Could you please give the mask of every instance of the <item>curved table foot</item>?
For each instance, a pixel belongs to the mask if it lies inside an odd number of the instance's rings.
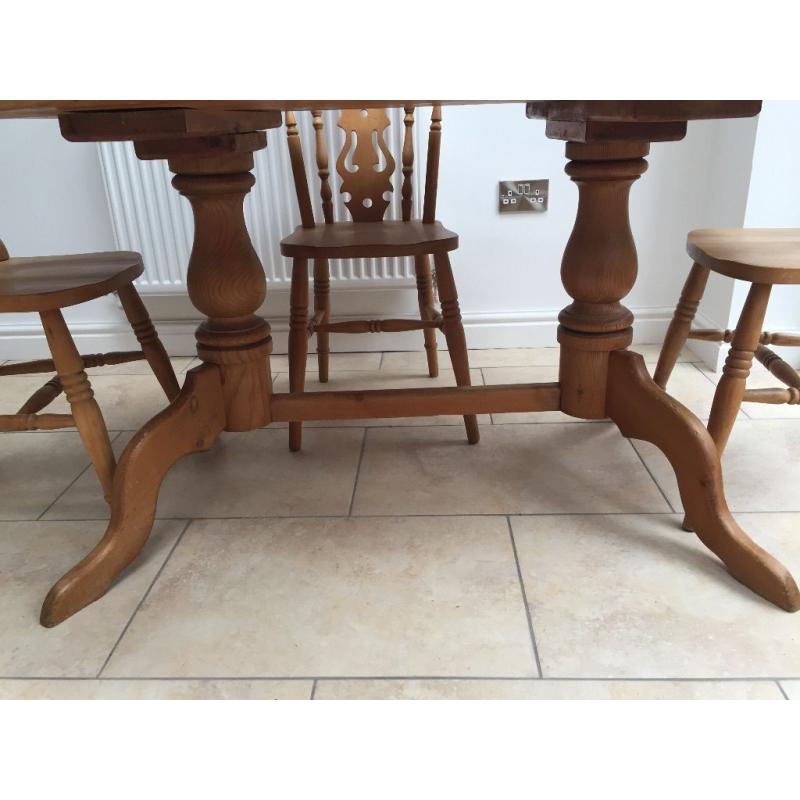
[[[111,506],[111,517],[105,535],[92,551],[58,581],[49,592],[43,604],[40,620],[45,627],[53,627],[102,596],[120,573],[139,553],[149,536],[153,523],[160,484],[171,466],[183,456],[210,448],[226,424],[220,372],[213,364],[205,364],[188,372],[183,388],[171,404],[146,424],[133,438],[125,449],[114,476]]]
[[[610,354],[607,405],[608,414],[625,436],[651,442],[663,451],[674,469],[684,507],[698,538],[722,560],[733,577],[769,601],[788,611],[800,611],[800,592],[792,576],[784,566],[752,540],[733,519],[725,501],[719,456],[714,442],[701,422],[683,406],[658,387],[648,375],[641,355],[627,351],[615,351]]]

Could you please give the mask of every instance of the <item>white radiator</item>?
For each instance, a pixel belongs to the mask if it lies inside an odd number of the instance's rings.
[[[136,283],[143,294],[186,293],[186,272],[193,235],[193,221],[190,204],[171,187],[171,175],[165,161],[142,161],[136,158],[131,142],[113,142],[98,144],[117,245],[119,249],[139,251],[144,255],[145,273]],[[288,288],[291,271],[290,261],[279,254],[279,241],[300,223],[285,137],[285,127],[268,130],[268,147],[255,153],[256,184],[246,198],[245,215],[251,238],[272,288]],[[349,259],[331,262],[332,286],[385,287],[413,284],[414,272],[412,259]],[[388,144],[396,158],[393,199],[386,219],[400,219],[401,154],[404,131],[402,109],[391,109],[389,113],[392,124],[386,133]],[[415,123],[414,203],[416,216],[420,214],[424,181],[427,130],[431,111],[418,108]],[[314,133],[309,112],[299,112],[297,116],[316,219],[322,221],[314,148]],[[332,168],[343,143],[343,133],[336,125],[337,112],[325,112],[327,145]],[[344,220],[348,218],[338,187],[338,175],[331,168],[335,220]]]

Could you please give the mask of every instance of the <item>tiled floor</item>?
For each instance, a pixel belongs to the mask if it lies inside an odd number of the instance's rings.
[[[742,588],[679,522],[681,510],[674,479],[662,455],[648,444],[628,442],[608,423],[583,424],[557,412],[484,416],[480,445],[467,446],[459,417],[308,424],[302,453],[289,454],[285,427],[224,436],[211,452],[180,461],[163,486],[154,531],[141,557],[104,598],[53,630],[38,626],[38,611],[46,591],[102,534],[108,511],[76,432],[11,433],[0,437],[0,698],[366,698],[734,698],[777,699],[800,696],[800,617],[777,610]],[[742,413],[723,461],[729,502],[746,529],[800,576],[799,412],[797,408],[750,405]],[[91,375],[119,451],[141,423],[163,407],[163,395],[142,365],[134,363]],[[376,388],[427,385],[424,353],[334,354],[330,388]],[[555,380],[558,350],[542,348],[472,351],[473,384]],[[716,378],[686,354],[676,369],[670,389],[698,415],[707,418]],[[40,379],[21,377],[0,380],[0,407],[19,405]],[[274,357],[275,387],[287,387],[285,356]],[[443,352],[440,386],[454,382]],[[659,348],[640,347],[651,370]],[[192,362],[175,358],[176,371],[184,372]],[[752,385],[767,385],[770,377],[756,373]],[[311,363],[307,389],[318,388]]]

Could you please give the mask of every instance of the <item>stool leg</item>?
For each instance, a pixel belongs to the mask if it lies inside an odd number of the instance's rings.
[[[466,341],[460,311],[457,292],[448,254],[441,253],[434,255],[434,260],[443,318],[443,330],[456,380],[457,386],[470,386],[471,382]],[[480,437],[476,415],[465,415],[464,420],[469,444],[477,443]]]
[[[289,374],[290,392],[300,392],[304,390],[308,344],[308,259],[293,259],[290,299],[289,365]],[[289,447],[294,453],[300,449],[302,438],[302,422],[289,422]]]
[[[81,438],[93,464],[107,501],[110,501],[111,490],[115,468],[115,460],[107,429],[84,368],[84,364],[59,309],[40,312],[40,316],[48,343],[59,378],[71,407],[73,417]]]
[[[708,429],[721,455],[725,447],[741,404],[755,351],[758,347],[771,289],[770,284],[752,284],[734,332],[730,349],[723,368],[723,373],[716,390],[709,419]]]
[[[414,256],[414,260],[420,317],[422,321],[430,320],[435,317],[435,301],[433,287],[432,272],[428,255]],[[424,331],[424,344],[426,352],[429,376],[433,378],[438,377],[438,359],[436,330],[427,327]]]
[[[327,324],[330,320],[330,293],[329,264],[327,259],[314,259],[314,305],[315,315],[322,313],[320,321]],[[316,332],[317,342],[318,368],[319,382],[324,383],[329,381],[329,356],[330,350],[329,343],[330,335],[328,331]]]
[[[133,284],[128,284],[118,290],[118,295],[127,318],[135,334],[149,365],[169,400],[173,400],[179,394],[180,388],[169,358],[163,344],[159,338],[145,306]]]
[[[709,270],[698,263],[694,263],[686,280],[663,344],[654,376],[654,382],[664,390],[674,366],[687,339],[700,301],[703,295],[709,275]]]

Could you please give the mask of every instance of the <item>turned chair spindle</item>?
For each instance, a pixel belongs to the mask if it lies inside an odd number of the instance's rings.
[[[351,222],[335,222],[323,116],[320,110],[311,110],[323,222],[316,224],[307,180],[296,115],[288,110],[285,115],[288,147],[302,225],[280,243],[282,254],[293,258],[289,345],[290,391],[302,392],[304,388],[309,337],[316,335],[319,376],[321,383],[329,380],[330,333],[392,332],[422,330],[429,376],[438,376],[437,329],[444,335],[458,387],[470,385],[468,357],[456,288],[447,252],[456,248],[459,239],[435,220],[442,117],[439,105],[433,108],[429,133],[422,220],[413,220],[414,125],[415,107],[405,106],[403,120],[404,131],[401,155],[401,220],[384,220],[394,190],[393,177],[397,163],[384,138],[391,121],[385,109],[344,109],[338,112],[338,125],[344,132],[344,146],[335,161],[340,190]],[[413,256],[420,320],[396,319],[331,322],[329,261],[336,258],[400,257]],[[464,417],[469,443],[478,442],[477,417],[470,415]],[[291,422],[290,427],[290,449],[299,450],[301,443],[301,422]],[[308,261],[313,261],[313,315],[309,318],[308,286]],[[435,266],[441,309],[436,306],[431,258]]]

